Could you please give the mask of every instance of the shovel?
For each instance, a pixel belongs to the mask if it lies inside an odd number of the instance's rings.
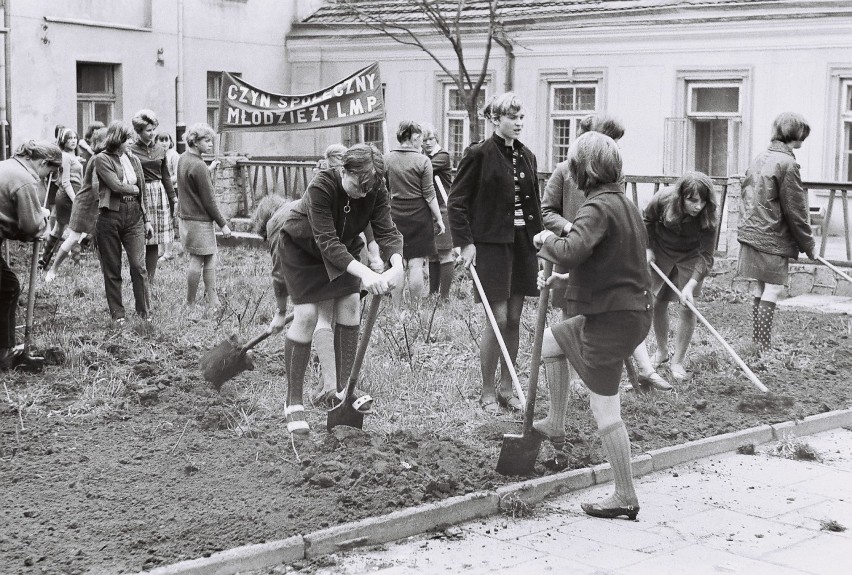
[[[496,471],[503,475],[529,475],[533,470],[542,442],[542,435],[533,429],[533,421],[543,337],[548,310],[549,288],[546,284],[541,290],[539,299],[536,324],[530,366],[530,373],[525,410],[522,435],[512,434],[505,434],[497,464]],[[549,278],[552,272],[553,264],[545,260],[544,271],[545,278]]]
[[[204,355],[200,360],[201,368],[204,379],[211,383],[216,391],[220,390],[223,384],[243,371],[253,369],[254,365],[250,358],[246,355],[248,351],[272,335],[272,331],[265,331],[241,347],[234,336],[223,341]],[[285,316],[285,325],[289,324],[294,318],[292,313]]]
[[[381,296],[373,295],[370,300],[366,319],[356,353],[351,373],[347,382],[344,396],[341,402],[327,412],[327,431],[332,431],[335,427],[343,425],[359,429],[363,428],[364,413],[360,412],[353,406],[354,392],[374,324],[377,317],[381,302]]]

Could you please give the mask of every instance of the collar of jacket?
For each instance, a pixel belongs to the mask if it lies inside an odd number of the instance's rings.
[[[770,144],[768,150],[775,151],[785,153],[795,158],[794,152],[790,146],[785,143],[778,140],[773,140]]]
[[[623,194],[624,192],[620,183],[616,182],[600,185],[590,190],[585,192],[586,198],[591,198],[607,193],[616,193]]]
[[[31,166],[29,162],[25,163],[21,157],[15,157],[13,158],[21,164],[21,165],[34,179],[37,182],[41,180],[40,176],[35,171]]]
[[[507,148],[505,139],[501,136],[495,131],[492,135],[492,140],[501,150]],[[520,150],[524,148],[524,146],[520,140],[515,139],[512,146],[515,149]]]

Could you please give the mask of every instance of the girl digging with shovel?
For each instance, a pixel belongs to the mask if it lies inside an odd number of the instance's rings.
[[[288,431],[292,434],[308,435],[310,429],[304,416],[303,389],[305,373],[309,362],[311,342],[320,306],[333,302],[335,322],[334,337],[338,387],[348,380],[355,358],[359,336],[359,292],[361,284],[373,295],[385,294],[401,282],[403,274],[402,238],[391,220],[388,192],[383,183],[384,165],[381,152],[372,145],[357,144],[345,153],[342,166],[319,171],[301,199],[289,204],[277,242],[276,267],[294,304],[294,318],[285,338],[284,359],[288,380],[286,413]],[[363,243],[360,236],[369,223],[372,227],[374,237],[381,249],[383,261],[390,260],[391,268],[380,275],[358,260]],[[285,310],[280,308],[269,327],[269,331],[280,332],[285,326]],[[357,399],[353,405],[362,412],[369,412],[372,399],[366,395]]]
[[[590,391],[590,405],[614,476],[615,494],[603,502],[582,504],[583,510],[591,516],[613,518],[624,515],[633,520],[639,511],[638,500],[633,486],[628,433],[621,418],[619,388],[623,362],[645,338],[651,325],[651,280],[645,260],[647,241],[639,209],[625,195],[620,185],[622,161],[616,142],[601,133],[589,132],[580,136],[570,147],[568,160],[571,177],[585,194],[585,201],[578,211],[572,227],[563,238],[548,230],[535,235],[540,257],[571,270],[570,274],[539,275],[539,286],[564,283],[567,310],[572,317],[547,329],[544,334],[542,356],[552,396],[548,417],[532,425],[559,449],[565,442],[565,411],[567,407],[569,379],[567,359]]]

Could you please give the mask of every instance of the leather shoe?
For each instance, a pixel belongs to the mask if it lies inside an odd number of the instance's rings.
[[[618,507],[608,508],[601,507],[599,503],[581,503],[582,510],[587,514],[594,517],[613,519],[624,515],[630,520],[635,520],[640,509],[639,505],[631,505]]]

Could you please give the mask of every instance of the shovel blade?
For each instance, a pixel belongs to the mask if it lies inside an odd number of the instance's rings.
[[[212,384],[215,389],[219,390],[225,382],[247,369],[252,369],[251,361],[247,359],[240,346],[234,341],[228,339],[223,341],[204,355],[201,360],[202,373],[205,379]]]
[[[347,426],[359,429],[363,429],[364,414],[355,409],[352,404],[352,398],[347,398],[327,412],[327,429],[330,433],[336,426]]]
[[[541,434],[534,432],[527,435],[505,434],[503,440],[496,468],[497,472],[504,476],[529,475],[533,472],[534,467],[542,442]]]

